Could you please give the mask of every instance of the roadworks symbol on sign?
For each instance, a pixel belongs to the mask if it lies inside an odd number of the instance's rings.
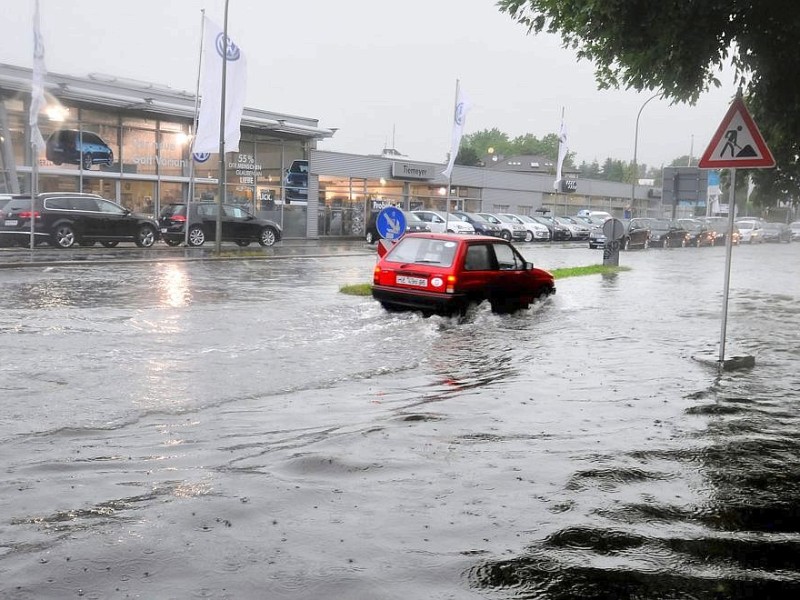
[[[741,97],[737,96],[725,116],[698,164],[699,168],[717,169],[722,168],[770,168],[775,166],[775,161],[761,134],[745,106]]]

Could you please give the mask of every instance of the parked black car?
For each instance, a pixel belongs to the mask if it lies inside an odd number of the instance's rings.
[[[677,221],[689,232],[689,237],[687,241],[687,245],[696,247],[713,246],[715,238],[715,233],[710,229],[706,223],[697,219],[689,218],[684,218]]]
[[[719,246],[726,245],[729,232],[729,218],[720,216],[711,216],[709,217],[698,217],[698,219],[707,225],[715,234],[714,245]],[[732,245],[738,245],[740,242],[740,235],[738,229],[735,224],[731,233],[731,241]]]
[[[158,226],[155,221],[145,216],[132,213],[129,209],[97,195],[76,193],[44,193],[38,195],[34,203],[34,235],[37,242],[45,241],[58,248],[69,248],[76,244],[91,246],[98,242],[107,247],[113,247],[124,241],[133,241],[140,247],[151,247],[158,238]],[[30,233],[31,207],[30,197],[11,199],[3,209],[4,218],[0,226],[0,238],[22,240],[23,246]]]
[[[262,246],[271,246],[282,238],[282,229],[276,222],[256,217],[240,206],[224,204],[221,220],[222,230],[222,241],[232,241],[243,248],[247,246],[255,240]],[[215,241],[217,218],[219,205],[214,202],[196,202],[190,204],[190,215],[188,229],[188,245],[193,246],[201,246],[207,241]],[[162,237],[169,246],[176,246],[184,242],[187,220],[185,203],[172,203],[162,209],[158,223]]]
[[[649,220],[650,236],[650,247],[674,248],[679,247],[685,247],[689,244],[690,234],[678,221],[667,219],[654,218]]]
[[[406,233],[425,232],[430,232],[430,225],[424,221],[411,211],[403,211],[406,221]],[[371,213],[367,222],[365,237],[366,243],[371,244],[377,242],[381,237],[377,227],[377,217],[381,211],[375,211]]]
[[[550,237],[551,241],[563,241],[570,240],[572,236],[571,231],[565,226],[557,222],[552,217],[546,216],[533,215],[530,217],[538,222],[547,226],[550,232]]]
[[[628,250],[636,248],[647,249],[650,245],[650,237],[651,233],[650,226],[650,219],[644,218],[634,218],[632,219],[622,219],[624,227],[624,232],[623,236],[620,240],[621,249]]]
[[[452,211],[450,216],[457,219],[471,224],[475,230],[475,234],[497,237],[503,237],[504,228],[498,224],[492,223],[483,217],[477,214],[463,211]]]

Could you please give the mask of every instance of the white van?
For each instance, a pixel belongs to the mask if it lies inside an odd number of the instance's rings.
[[[594,211],[586,209],[578,211],[577,215],[584,217],[590,217],[594,219],[601,219],[606,220],[612,218],[612,215],[607,212],[603,211]]]

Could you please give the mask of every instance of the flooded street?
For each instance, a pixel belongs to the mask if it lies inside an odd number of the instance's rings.
[[[386,313],[372,299],[342,295],[340,285],[371,281],[374,255],[282,260],[59,266],[0,271],[0,596],[4,599],[124,598],[411,599],[786,599],[800,596],[800,243],[734,248],[727,344],[756,356],[756,368],[719,374],[691,356],[719,348],[725,248],[648,250],[620,254],[629,272],[558,279],[556,295],[522,313],[496,316],[483,305],[462,319]],[[525,244],[519,248],[540,268],[602,263],[601,250]]]

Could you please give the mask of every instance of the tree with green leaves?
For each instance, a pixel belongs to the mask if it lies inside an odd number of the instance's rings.
[[[458,155],[455,162],[461,165],[474,166],[480,163],[479,157],[484,157],[490,153],[507,157],[519,155],[536,155],[551,159],[555,163],[558,157],[559,137],[554,133],[548,134],[540,139],[529,133],[510,139],[509,135],[496,128],[463,135]],[[575,153],[568,152],[564,162],[565,166],[572,168]]]
[[[762,197],[769,196],[775,201],[800,198],[800,78],[791,75],[800,72],[800,53],[796,50],[800,35],[800,21],[795,0],[754,1],[750,0],[698,0],[679,2],[656,2],[645,0],[497,0],[499,8],[534,33],[547,32],[560,35],[564,46],[577,52],[578,58],[594,62],[597,82],[601,89],[625,87],[637,90],[660,90],[673,101],[694,103],[703,92],[720,85],[717,74],[729,63],[734,66],[736,81],[742,88],[746,104],[776,159],[777,168],[758,171],[753,175]]]

